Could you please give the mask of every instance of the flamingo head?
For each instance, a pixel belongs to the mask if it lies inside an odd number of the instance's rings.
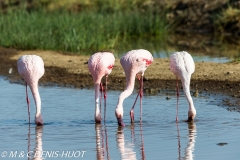
[[[43,121],[41,113],[37,114],[35,116],[35,121],[36,125],[40,126],[43,125]]]
[[[188,112],[188,120],[186,121],[190,122],[193,121],[196,115],[196,110],[194,109],[190,109]]]
[[[118,117],[120,118],[117,118],[118,124],[120,126],[125,126],[125,123],[124,125],[122,117]]]
[[[95,123],[101,123],[101,114],[99,113],[97,114],[95,114]]]
[[[123,115],[123,108],[121,107],[117,107],[115,111],[115,115],[117,119],[119,127],[120,126],[125,126],[125,124],[123,122],[123,117],[122,119]]]

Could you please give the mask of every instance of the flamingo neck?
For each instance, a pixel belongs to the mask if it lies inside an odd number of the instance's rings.
[[[136,74],[131,73],[130,76],[126,76],[126,87],[124,91],[120,94],[118,101],[118,103],[117,107],[122,107],[124,99],[131,95],[133,91],[135,82],[135,78]]]
[[[190,92],[190,80],[191,76],[187,78],[183,81],[182,79],[182,84],[185,95],[189,104],[189,110],[195,110],[195,109],[192,98]]]
[[[32,92],[33,97],[35,102],[36,110],[36,116],[40,115],[41,113],[41,100],[38,88],[38,82],[33,82],[29,84],[28,84]]]
[[[100,86],[100,82],[98,82],[94,84],[95,88],[95,118],[97,118],[100,114],[100,108],[99,110],[100,102],[100,98],[99,94]]]

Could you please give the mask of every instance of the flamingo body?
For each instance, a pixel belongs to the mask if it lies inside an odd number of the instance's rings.
[[[180,52],[176,52],[171,55],[170,60],[170,67],[171,71],[175,74],[177,78],[181,79],[182,84],[184,92],[189,104],[188,116],[188,120],[190,121],[194,119],[196,115],[196,110],[194,106],[192,98],[190,94],[190,83],[191,75],[194,73],[195,69],[195,65],[193,60],[190,54],[184,51]]]
[[[114,55],[112,53],[108,52],[97,52],[91,56],[88,62],[88,67],[91,74],[94,82],[95,92],[95,122],[97,123],[101,122],[101,115],[99,107],[99,93],[101,81],[101,79],[105,76],[107,77],[111,72],[113,68],[115,61]]]
[[[20,57],[17,62],[18,70],[19,75],[23,78],[26,83],[26,89],[28,84],[32,92],[33,97],[35,102],[36,108],[35,123],[38,125],[42,125],[43,123],[41,112],[41,100],[40,95],[38,89],[38,83],[39,79],[43,76],[45,71],[44,68],[44,63],[41,57],[40,57],[36,55],[24,55]],[[28,106],[29,105],[29,101],[27,97]]]
[[[135,79],[136,74],[140,73],[142,77],[143,76],[146,69],[150,66],[153,61],[153,59],[152,55],[149,51],[142,49],[138,49],[140,50],[132,50],[126,53],[120,60],[120,62],[124,70],[126,78],[126,86],[125,90],[119,95],[118,103],[115,112],[116,117],[118,121],[118,125],[120,126],[124,126],[123,121],[122,123],[123,111],[123,103],[124,99],[131,95],[133,91],[134,87]],[[133,110],[130,111],[131,121],[133,118],[132,119]],[[141,92],[140,96],[141,98],[141,94],[142,94]],[[142,90],[142,88],[139,89]]]

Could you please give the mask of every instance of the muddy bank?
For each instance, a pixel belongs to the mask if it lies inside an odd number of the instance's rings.
[[[21,80],[17,72],[17,67],[16,62],[19,57],[24,54],[35,54],[40,56],[43,58],[45,65],[45,74],[40,80],[40,85],[55,85],[79,88],[93,88],[93,82],[86,63],[89,57],[85,56],[68,55],[50,51],[21,51],[13,49],[0,48],[0,75],[7,76],[10,82],[19,83]],[[192,76],[191,85],[191,91],[193,96],[196,91],[201,94],[212,96],[219,94],[228,96],[229,98],[222,99],[222,104],[224,104],[237,109],[240,103],[238,100],[240,97],[240,71],[239,73],[240,64],[236,63],[218,63],[196,62],[196,70]],[[145,94],[154,94],[163,91],[174,91],[176,82],[175,77],[171,72],[169,68],[169,59],[154,59],[153,64],[146,70],[144,81],[144,90]],[[108,90],[123,90],[125,86],[125,77],[121,66],[118,59],[116,59],[114,68],[108,79]],[[139,86],[136,79],[135,88]],[[10,67],[12,70],[10,75],[9,71]]]

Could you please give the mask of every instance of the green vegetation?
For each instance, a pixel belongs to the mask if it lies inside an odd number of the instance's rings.
[[[148,37],[152,36],[164,38],[167,34],[167,26],[163,16],[159,13],[155,13],[148,11],[130,10],[130,8],[120,12],[118,8],[110,10],[107,6],[105,9],[100,10],[93,6],[93,10],[87,10],[86,8],[80,12],[69,12],[66,8],[66,10],[59,9],[50,11],[45,8],[35,9],[29,11],[23,8],[19,9],[11,9],[6,12],[1,13],[0,18],[0,28],[1,32],[0,41],[0,45],[6,47],[12,47],[22,49],[40,49],[55,50],[79,53],[83,54],[91,52],[90,53],[101,50],[113,50],[120,45],[118,43],[134,37]]]
[[[102,50],[112,51],[116,53],[139,47],[144,48],[152,47],[153,50],[163,44],[169,37],[168,35],[173,33],[179,29],[182,31],[195,31],[203,26],[214,30],[215,36],[222,38],[228,33],[233,33],[238,36],[239,32],[239,27],[240,9],[233,7],[229,4],[219,8],[213,3],[208,3],[208,7],[211,13],[202,9],[203,6],[201,1],[194,3],[190,1],[172,0],[2,0],[0,4],[0,46],[5,47],[11,47],[21,49],[36,49],[53,50],[83,54],[87,54]],[[199,19],[205,17],[207,19]]]
[[[223,33],[224,35],[224,32],[232,32],[236,31],[239,32],[240,24],[240,9],[234,8],[233,7],[229,5],[226,9],[222,9],[222,11],[220,13],[216,14],[214,21],[215,25],[215,29],[217,33]]]

